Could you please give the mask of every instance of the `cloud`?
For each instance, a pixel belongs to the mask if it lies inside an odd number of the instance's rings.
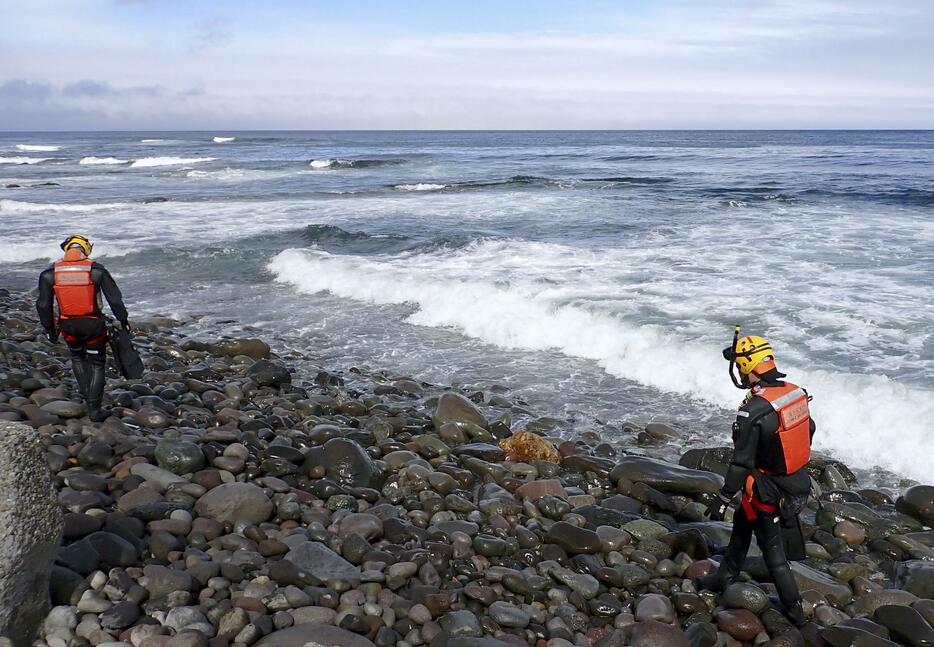
[[[891,0],[883,5],[865,0],[770,0],[748,3],[731,0],[663,0],[651,3],[582,3],[574,6],[542,0],[542,10],[574,18],[573,27],[547,28],[519,6],[497,7],[482,1],[471,8],[470,29],[460,28],[452,4],[437,3],[399,13],[296,2],[285,12],[257,3],[174,3],[128,0],[95,14],[89,0],[49,3],[42,0],[9,0],[21,4],[0,27],[0,41],[7,43],[0,69],[0,106],[19,106],[13,115],[0,111],[0,128],[56,128],[66,123],[88,128],[669,128],[934,127],[934,86],[918,79],[934,78],[934,9],[910,0]]]
[[[197,21],[194,25],[193,30],[194,34],[191,43],[188,50],[193,53],[207,48],[224,44],[232,39],[231,22],[229,18],[221,16],[214,16]]]

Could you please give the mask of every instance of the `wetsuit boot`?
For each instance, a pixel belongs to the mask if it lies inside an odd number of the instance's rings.
[[[102,408],[102,404],[105,381],[105,363],[106,359],[102,350],[95,355],[91,355],[89,350],[89,358],[88,362],[89,366],[88,401],[89,416],[92,422],[101,422],[107,419],[110,415],[110,410]]]

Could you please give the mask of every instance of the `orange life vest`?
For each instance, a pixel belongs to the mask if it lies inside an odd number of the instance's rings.
[[[93,262],[77,249],[69,249],[63,259],[54,263],[54,292],[59,308],[59,318],[64,319],[96,316],[99,311],[95,286],[92,280],[91,271]]]
[[[783,456],[785,474],[792,474],[805,466],[809,460],[811,447],[809,397],[804,389],[786,381],[782,386],[766,386],[755,394],[769,402],[778,416],[779,426],[777,433]]]

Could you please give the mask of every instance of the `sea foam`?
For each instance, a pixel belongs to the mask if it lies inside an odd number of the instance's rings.
[[[18,150],[26,152],[49,152],[58,151],[61,147],[54,145],[47,145],[25,144],[18,144],[14,147]]]
[[[131,164],[131,168],[141,168],[180,165],[200,163],[213,161],[217,158],[210,157],[198,158],[187,158],[166,156],[164,157],[149,157],[136,160]]]
[[[80,165],[120,165],[129,163],[129,160],[124,160],[112,157],[103,157],[89,156],[82,158],[79,162]]]
[[[671,393],[676,393],[726,409],[735,409],[742,395],[727,381],[719,347],[658,325],[641,324],[564,299],[551,285],[528,282],[467,279],[465,268],[475,268],[495,254],[508,257],[511,263],[535,262],[496,243],[480,242],[460,251],[404,256],[387,261],[355,256],[329,254],[318,250],[285,250],[276,256],[268,266],[278,282],[290,284],[303,293],[328,292],[337,296],[378,305],[411,305],[414,309],[406,321],[414,325],[455,329],[466,336],[507,349],[556,352],[593,361],[611,375]],[[919,479],[927,478],[930,458],[917,450],[928,441],[927,421],[934,417],[934,392],[911,388],[878,375],[848,374],[795,366],[788,361],[782,366],[814,396],[813,410],[818,426],[815,446],[857,467],[880,466]],[[661,366],[678,366],[678,378],[659,370]],[[529,249],[527,255],[541,255],[542,249]]]
[[[215,136],[213,138],[213,142],[216,143],[226,143],[234,141],[237,138],[233,137],[229,137]]]
[[[46,161],[51,158],[39,158],[20,156],[13,156],[11,157],[0,157],[0,164],[27,165],[37,164]]]

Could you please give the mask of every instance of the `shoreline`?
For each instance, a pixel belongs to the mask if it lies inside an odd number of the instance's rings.
[[[0,291],[4,343],[0,349],[0,416],[25,418],[45,442],[55,488],[65,513],[65,535],[53,580],[54,609],[43,630],[46,646],[124,641],[137,647],[192,645],[301,645],[327,634],[334,645],[593,645],[714,644],[719,641],[789,640],[794,633],[769,601],[761,559],[746,562],[751,580],[720,596],[695,590],[691,579],[711,568],[710,558],[728,537],[728,526],[703,520],[703,513],[728,459],[719,448],[687,450],[679,465],[646,457],[646,449],[670,440],[672,429],[652,423],[611,445],[589,431],[576,438],[548,438],[549,425],[524,425],[528,437],[514,423],[536,417],[506,395],[434,385],[376,370],[295,372],[296,351],[275,355],[265,341],[252,338],[206,340],[212,334],[177,321],[134,322],[149,373],[135,384],[109,380],[108,395],[119,414],[100,424],[89,424],[75,398],[66,349],[38,338],[30,295]],[[796,567],[807,608],[819,624],[851,637],[870,620],[847,625],[851,617],[868,616],[893,637],[906,620],[887,621],[877,608],[912,605],[928,624],[934,620],[934,603],[917,600],[934,593],[934,531],[930,531],[933,494],[921,485],[895,500],[884,491],[859,488],[852,473],[838,460],[814,459],[808,469],[826,490],[821,510],[812,501],[803,514],[809,558]]]

